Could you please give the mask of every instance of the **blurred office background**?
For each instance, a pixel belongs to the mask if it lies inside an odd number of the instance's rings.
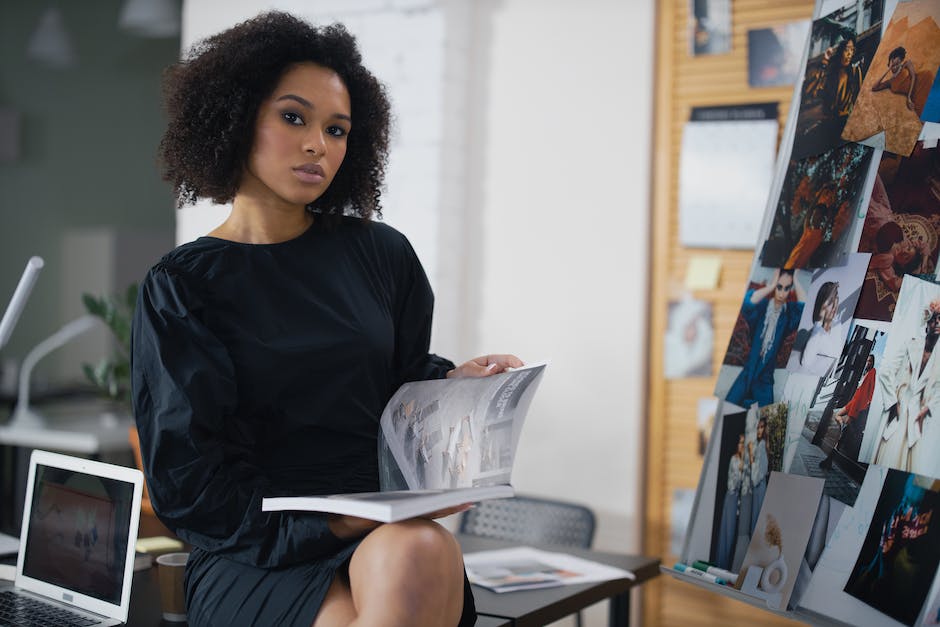
[[[593,507],[599,518],[597,549],[639,552],[645,419],[654,22],[655,0],[194,0],[180,3],[180,33],[147,38],[118,25],[126,0],[0,2],[0,117],[15,121],[0,128],[11,153],[0,161],[0,295],[4,306],[29,255],[41,254],[48,263],[2,361],[12,364],[62,324],[82,313],[80,293],[118,291],[143,273],[165,249],[205,233],[224,217],[226,209],[203,205],[178,211],[156,168],[155,153],[162,130],[159,75],[190,43],[268,8],[282,8],[314,21],[343,21],[360,40],[365,60],[389,89],[397,120],[385,200],[385,220],[408,235],[423,260],[438,298],[432,349],[459,361],[485,352],[512,351],[526,359],[551,361],[523,433],[513,481],[519,491],[578,501]],[[98,358],[109,340],[106,335],[43,360],[36,384],[54,388],[81,379],[77,363]],[[66,62],[43,60],[29,53],[31,38],[49,8],[57,9],[73,55]]]

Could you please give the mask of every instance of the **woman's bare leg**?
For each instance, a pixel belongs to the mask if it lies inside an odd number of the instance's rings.
[[[353,606],[352,597],[349,587],[348,579],[344,573],[337,573],[327,592],[326,596],[314,621],[312,627],[339,627],[351,625],[356,617],[355,607]]]
[[[313,627],[394,627],[443,627],[456,626],[463,608],[463,562],[458,543],[448,531],[433,521],[417,519],[398,523],[382,525],[367,535],[350,559],[348,580],[339,574],[330,587],[323,605]]]

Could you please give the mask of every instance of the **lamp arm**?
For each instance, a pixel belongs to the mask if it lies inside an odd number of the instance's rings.
[[[33,368],[40,359],[69,342],[74,338],[94,328],[100,322],[95,316],[85,315],[64,325],[52,335],[39,343],[27,354],[22,363],[20,371],[17,409],[23,408],[25,410],[29,405],[29,396],[31,373]]]
[[[44,265],[42,257],[34,256],[29,259],[23,273],[0,323],[0,349],[7,343],[17,322],[40,272]]]

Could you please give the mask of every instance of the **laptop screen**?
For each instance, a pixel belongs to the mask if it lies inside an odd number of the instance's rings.
[[[134,487],[132,483],[67,469],[37,464],[36,474],[23,558],[23,575],[65,588],[109,603],[120,604],[129,540],[128,536],[133,505]]]

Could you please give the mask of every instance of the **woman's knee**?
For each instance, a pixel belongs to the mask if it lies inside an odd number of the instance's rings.
[[[381,551],[383,557],[390,560],[403,560],[409,562],[415,561],[427,564],[462,563],[462,556],[459,545],[451,533],[440,525],[432,521],[421,519],[414,519],[397,523],[384,525],[376,529],[364,540],[363,544],[368,544]]]
[[[463,561],[459,545],[449,532],[432,521],[412,520],[399,523],[382,525],[370,533],[360,544],[351,559],[349,569],[352,597],[360,616],[369,617],[381,615],[393,622],[398,619],[406,620],[415,625],[444,625],[455,624],[463,606]]]
[[[379,569],[388,574],[397,572],[406,573],[413,579],[426,578],[440,584],[449,585],[452,581],[463,577],[463,562],[459,544],[450,532],[433,521],[416,519],[383,525],[370,533],[363,541],[353,556],[350,565],[351,574],[365,570]]]

